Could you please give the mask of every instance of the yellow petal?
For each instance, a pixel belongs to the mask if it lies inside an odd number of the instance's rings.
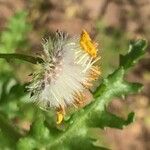
[[[64,115],[62,111],[58,111],[57,114],[57,122],[55,123],[60,124],[61,124],[62,120],[63,122],[64,116]]]
[[[87,52],[90,56],[95,57],[97,56],[97,48],[95,47],[97,47],[95,43],[95,42],[92,41],[88,33],[84,30],[83,29],[80,39],[80,45],[83,49],[83,50]]]

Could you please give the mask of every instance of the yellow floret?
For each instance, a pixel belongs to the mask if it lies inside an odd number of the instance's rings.
[[[57,114],[57,122],[55,123],[60,124],[62,123],[60,122],[62,122],[64,118],[64,114],[60,111],[58,111]]]
[[[90,56],[95,57],[97,56],[97,50],[96,45],[91,39],[88,33],[84,30],[83,29],[80,40],[80,44],[84,51],[86,51]]]
[[[61,109],[57,111],[57,122],[55,123],[60,124],[61,124],[62,120],[63,122],[64,116],[64,111],[65,110]]]

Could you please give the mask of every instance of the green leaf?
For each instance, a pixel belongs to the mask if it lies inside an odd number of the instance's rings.
[[[0,114],[0,128],[2,133],[8,138],[10,143],[13,144],[14,147],[14,143],[21,137],[21,134],[9,123],[11,122],[8,122],[4,116]]]
[[[12,17],[10,19],[7,26],[7,30],[3,32],[2,32],[0,40],[0,49],[1,53],[11,53],[16,51],[16,49],[22,48],[20,49],[26,48],[26,43],[27,35],[31,29],[31,25],[28,23],[27,22],[27,13],[25,11],[21,11],[19,12],[18,12]]]
[[[24,137],[26,138],[21,138],[18,142],[17,146],[17,150],[32,150],[36,148],[36,142],[33,138],[29,137]]]
[[[96,142],[95,140],[90,138],[79,136],[75,137],[74,137],[69,144],[68,142],[67,145],[69,148],[69,150],[75,150],[79,149],[86,150],[108,150],[108,149],[103,147],[97,146],[93,143]]]
[[[147,44],[146,40],[140,39],[136,41],[132,41],[129,48],[128,52],[125,56],[121,55],[120,56],[120,66],[123,66],[124,69],[127,69],[131,67],[136,64],[139,59],[145,54],[145,49],[146,51]]]
[[[98,116],[91,121],[93,123],[88,126],[103,128],[101,129],[104,129],[106,127],[116,128],[121,129],[123,129],[123,127],[128,125],[133,122],[134,118],[134,114],[133,112],[129,113],[127,118],[126,120],[111,113],[106,111],[102,111],[104,112],[101,112],[101,114],[97,115]]]
[[[92,140],[88,139],[88,131],[89,127],[97,127],[104,128],[109,126],[111,127],[115,127],[120,129],[132,122],[135,114],[131,113],[129,114],[127,120],[125,120],[112,114],[105,111],[105,108],[109,102],[111,102],[114,97],[119,96],[135,93],[140,91],[142,86],[141,84],[135,83],[130,83],[126,81],[124,81],[124,76],[128,68],[132,66],[134,64],[131,62],[137,62],[138,58],[144,53],[145,49],[144,49],[146,43],[144,41],[141,47],[140,45],[136,43],[141,43],[140,41],[136,41],[138,42],[133,43],[133,47],[128,54],[124,56],[124,61],[122,62],[120,67],[105,79],[104,79],[102,83],[97,89],[94,93],[94,96],[95,100],[83,109],[75,113],[67,123],[69,127],[62,133],[58,134],[58,135],[53,137],[53,141],[47,145],[49,149],[53,149],[60,148],[60,145],[63,150],[63,146],[66,148],[71,149],[72,147],[76,147],[76,149],[80,149],[83,144],[81,139],[80,137],[86,141],[87,145],[89,144],[89,149],[95,149],[97,148],[90,147],[93,143]],[[132,57],[133,53],[137,48],[137,44],[138,46],[138,54],[136,54],[136,57]],[[77,142],[79,144],[76,144],[76,140]],[[79,143],[78,141],[79,138]],[[71,148],[69,147],[72,146]]]
[[[141,91],[142,85],[138,83],[130,83],[126,81],[123,80],[125,74],[125,70],[122,67],[120,68],[110,75],[105,79],[104,80],[100,86],[98,87],[94,93],[94,97],[97,98],[97,97],[101,98],[101,94],[104,98],[103,92],[107,94],[105,96],[109,97],[116,96],[120,96],[130,94]]]
[[[18,11],[20,12],[16,12],[9,20],[4,31],[0,33],[0,53],[15,53],[18,49],[19,51],[19,53],[25,52],[26,54],[26,50],[29,49],[29,44],[27,38],[29,31],[31,31],[32,26],[27,21],[27,17],[28,13],[25,11]],[[2,60],[0,60],[0,64],[1,72],[4,71],[11,71],[13,70],[11,62],[10,64],[6,63],[6,61]],[[1,54],[0,58],[3,58]],[[10,61],[10,57],[8,60]]]
[[[33,123],[31,128],[31,132],[30,135],[31,135],[36,139],[40,141],[44,141],[49,139],[49,131],[47,127],[45,127],[44,122],[45,121],[44,116],[40,115],[39,115]]]
[[[145,40],[139,40],[131,44],[129,52],[125,56],[121,56],[120,64],[119,68],[102,81],[101,85],[97,88],[93,94],[94,98],[95,98],[90,104],[83,108],[78,111],[71,116],[69,120],[65,121],[62,127],[63,130],[60,130],[56,135],[50,125],[49,127],[50,133],[44,123],[44,118],[40,116],[35,121],[32,125],[31,130],[25,138],[20,139],[17,145],[20,149],[33,149],[38,148],[36,149],[44,148],[42,149],[61,150],[74,150],[78,149],[89,150],[98,150],[105,149],[98,145],[95,145],[94,141],[90,137],[88,133],[89,129],[94,127],[102,129],[106,127],[111,127],[121,129],[125,126],[133,122],[134,117],[134,113],[129,113],[127,119],[124,119],[108,112],[106,110],[107,105],[111,102],[114,97],[120,97],[124,95],[132,94],[141,91],[142,85],[138,83],[131,83],[124,80],[124,76],[128,68],[134,65],[145,52],[146,44]],[[31,147],[32,143],[36,140],[36,146]],[[38,141],[42,141],[43,140],[42,144]]]
[[[49,143],[50,139],[49,132],[48,128],[46,127],[44,123],[45,123],[45,117],[41,114],[39,114],[38,111],[35,117],[35,121],[32,124],[30,131],[26,136],[24,139],[24,137],[19,140],[17,144],[17,146],[18,150],[22,149],[24,150],[28,149],[26,150],[38,149],[46,147],[47,143]],[[36,117],[37,116],[39,117]]]
[[[12,101],[16,99],[18,99],[24,95],[25,95],[24,90],[24,85],[22,85],[18,82],[17,81],[14,77],[10,75],[10,72],[5,72],[7,73],[1,73],[0,76],[0,105],[1,103],[0,107],[3,105],[1,104],[7,103],[11,100]]]

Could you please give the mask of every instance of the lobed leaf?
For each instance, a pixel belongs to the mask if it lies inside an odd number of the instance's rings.
[[[98,127],[103,129],[107,127],[122,129],[123,129],[123,127],[128,125],[134,121],[134,114],[133,112],[129,113],[127,118],[126,120],[111,113],[106,111],[106,110],[102,112],[101,113],[97,118],[97,119],[91,121],[95,122],[90,126],[94,127]]]
[[[145,54],[145,49],[146,51],[147,44],[146,40],[142,39],[140,39],[136,41],[132,41],[130,44],[128,52],[125,56],[121,55],[120,56],[120,66],[123,66],[124,69],[127,69],[131,67],[136,64],[139,59]]]
[[[50,136],[53,137],[51,142],[47,145],[46,146],[47,149],[57,150],[62,149],[68,149],[66,150],[75,149],[86,149],[90,150],[97,149],[101,149],[103,148],[99,147],[94,146],[93,141],[92,139],[88,138],[88,131],[90,127],[100,127],[98,128],[112,127],[121,129],[132,122],[134,118],[134,113],[129,114],[127,119],[125,120],[112,114],[108,112],[106,112],[105,108],[109,102],[111,102],[113,97],[120,96],[130,94],[137,92],[141,90],[142,85],[138,83],[130,83],[126,81],[124,81],[124,76],[128,68],[132,66],[138,60],[140,56],[144,54],[146,41],[145,43],[143,40],[133,43],[129,53],[123,57],[123,61],[121,61],[120,67],[113,73],[106,78],[93,94],[94,94],[94,96],[95,100],[83,109],[82,109],[74,114],[69,121],[66,121],[67,126],[65,130],[66,131],[62,131],[56,135],[51,134]],[[133,57],[134,52],[135,56]]]
[[[56,134],[52,133],[53,128],[49,127],[50,132],[48,133],[44,126],[44,121],[40,120],[33,124],[30,133],[24,138],[20,139],[17,146],[20,146],[23,140],[27,143],[31,140],[36,139],[38,143],[33,149],[38,148],[48,149],[53,150],[72,150],[76,149],[91,150],[97,150],[106,149],[94,144],[95,140],[91,139],[88,134],[88,130],[92,127],[100,128],[111,127],[120,129],[134,121],[134,113],[129,113],[127,119],[124,119],[106,111],[106,106],[111,102],[114,97],[119,97],[124,95],[132,94],[141,91],[142,85],[138,83],[130,83],[124,80],[124,76],[128,68],[132,67],[138,61],[140,57],[144,55],[146,46],[146,42],[143,40],[139,40],[134,42],[130,46],[129,52],[124,56],[120,56],[120,64],[119,68],[106,78],[93,94],[95,99],[88,105],[84,108],[81,109],[77,112],[71,116],[69,120],[64,122],[63,129]],[[49,140],[41,146],[38,140],[45,137]],[[42,132],[46,132],[46,135],[42,133]],[[49,133],[49,138],[47,137]],[[26,144],[26,149],[28,146]],[[27,140],[26,138],[30,138]],[[22,147],[19,148],[23,149]],[[28,148],[32,149],[31,147]]]

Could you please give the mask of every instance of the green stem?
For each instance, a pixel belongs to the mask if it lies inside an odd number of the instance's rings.
[[[8,54],[1,54],[0,52],[0,58],[3,58],[7,60],[12,59],[18,59],[29,62],[35,64],[44,62],[43,61],[43,59],[39,57],[36,57],[22,54],[14,54],[16,53]]]
[[[16,143],[18,140],[22,135],[18,132],[17,133],[17,129],[16,131],[15,128],[6,120],[4,116],[0,114],[0,128],[4,135],[7,136],[7,137],[9,140],[10,141],[13,143]]]

